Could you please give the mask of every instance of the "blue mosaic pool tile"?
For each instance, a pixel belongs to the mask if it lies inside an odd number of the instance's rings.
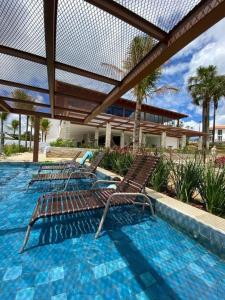
[[[41,272],[36,275],[35,280],[35,285],[38,285],[36,286],[40,285],[45,284],[49,282],[49,274],[46,270],[46,272]]]
[[[27,288],[25,289],[19,290],[16,295],[16,300],[33,300],[34,294],[34,288]]]
[[[195,275],[198,275],[204,273],[204,269],[203,269],[196,263],[191,263],[188,265],[188,269]]]
[[[67,294],[65,293],[61,293],[63,294],[59,294],[51,297],[51,300],[67,300]]]
[[[4,275],[3,280],[5,281],[10,280],[14,280],[20,276],[21,276],[22,272],[22,266],[16,266],[8,268],[7,269]]]
[[[51,294],[52,296],[50,286],[49,284],[42,284],[44,285],[39,285],[35,287],[34,296],[34,300],[47,300],[51,299]]]
[[[154,283],[156,282],[156,280],[152,275],[150,272],[148,272],[141,274],[140,277],[141,280],[144,284],[146,288],[150,286]]]
[[[49,274],[50,280],[51,281],[55,281],[60,279],[64,279],[64,271],[63,267],[58,267],[51,269]]]
[[[213,254],[205,254],[201,256],[201,260],[205,262],[203,263],[206,263],[210,266],[215,266],[218,261],[218,258],[217,257],[212,255]]]
[[[21,256],[18,252],[24,237],[27,224],[40,192],[34,192],[24,193],[25,182],[30,178],[36,167],[26,167],[22,166],[2,168],[0,163],[0,168],[9,177],[14,174],[14,179],[5,181],[3,198],[0,203],[0,299],[6,300],[19,298],[38,300],[55,299],[66,296],[67,300],[78,299],[87,300],[118,299],[124,300],[143,299],[216,300],[223,299],[225,292],[225,262],[200,245],[197,240],[193,240],[160,218],[156,220],[149,218],[149,214],[131,206],[125,207],[111,208],[110,213],[107,217],[102,236],[97,241],[93,238],[101,216],[101,211],[91,212],[55,218],[47,222],[38,221],[32,230],[27,249]],[[173,212],[170,212],[171,217],[179,219],[182,224],[191,228],[200,236],[199,225],[192,220]],[[3,280],[7,270],[17,266],[22,266],[22,274],[13,280]],[[217,243],[221,238],[221,234],[213,238]],[[99,276],[95,277],[94,268]],[[106,266],[101,271],[101,265]],[[165,213],[167,208],[163,207]]]
[[[93,271],[96,279],[98,279],[107,275],[107,273],[106,264],[100,264],[100,265],[93,267]]]

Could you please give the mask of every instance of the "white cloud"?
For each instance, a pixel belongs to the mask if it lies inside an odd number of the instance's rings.
[[[184,126],[184,128],[187,128],[192,129],[198,131],[199,131],[199,128],[201,131],[201,122],[198,122],[194,120],[188,120],[190,121],[185,121],[183,122]]]
[[[163,69],[163,73],[161,74],[166,75],[172,75],[183,72],[184,71],[188,69],[189,65],[189,63],[177,63],[179,64],[174,64],[167,67]]]

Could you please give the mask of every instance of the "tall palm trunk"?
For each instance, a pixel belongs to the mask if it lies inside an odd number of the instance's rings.
[[[133,152],[136,153],[138,151],[139,147],[139,141],[140,129],[141,111],[141,100],[139,99],[137,99],[135,113],[134,123],[133,134]]]
[[[213,123],[212,138],[212,143],[214,147],[215,141],[215,131],[216,117],[217,106],[218,106],[216,99],[214,99],[214,106],[213,119]]]
[[[19,125],[18,138],[18,144],[20,148],[21,145],[21,114],[19,114]]]
[[[202,118],[203,130],[202,130],[205,135],[203,137],[203,148],[204,150],[209,149],[209,119],[210,107],[208,99],[205,99],[203,103],[203,111]]]
[[[25,143],[25,148],[27,149],[28,136],[28,132],[29,120],[29,116],[26,116],[26,128]]]

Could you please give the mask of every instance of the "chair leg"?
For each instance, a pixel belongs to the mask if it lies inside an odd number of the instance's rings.
[[[98,238],[100,232],[101,232],[106,216],[109,209],[110,203],[110,197],[107,201],[102,217],[97,231],[95,237],[96,238]]]
[[[27,243],[29,239],[30,234],[32,227],[32,225],[28,225],[28,226],[24,240],[23,244],[19,252],[20,253],[22,253],[24,250]]]
[[[26,190],[26,192],[27,192],[29,188],[33,183],[33,181],[31,179],[28,183]]]

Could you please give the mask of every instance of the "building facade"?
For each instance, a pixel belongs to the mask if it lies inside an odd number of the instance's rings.
[[[113,128],[113,125],[117,117],[128,119],[132,122],[134,120],[135,106],[135,102],[124,100],[122,105],[113,105],[107,108],[105,112],[109,117],[114,116],[114,119],[111,118],[111,124],[109,121],[104,127],[100,125],[98,126],[89,126],[77,124],[73,124],[68,121],[61,121],[60,123],[59,138],[73,140],[78,147],[83,147],[93,145],[111,147],[118,146],[122,147],[131,145],[132,141],[132,130],[121,130],[117,128]],[[179,129],[179,123],[181,118],[186,117],[186,115],[144,104],[142,107],[141,120],[147,124],[155,124],[155,128],[161,128],[161,132],[155,133],[148,132],[143,128],[140,129],[140,145],[146,147],[161,148],[159,147],[175,149],[186,146],[186,138],[185,134],[174,136],[174,131],[171,129]],[[107,133],[110,126],[110,132],[108,135]]]
[[[215,128],[215,142],[221,142],[219,143],[225,142],[225,125],[216,125]],[[210,141],[212,141],[213,134],[213,130],[211,127],[209,132],[210,134]]]

